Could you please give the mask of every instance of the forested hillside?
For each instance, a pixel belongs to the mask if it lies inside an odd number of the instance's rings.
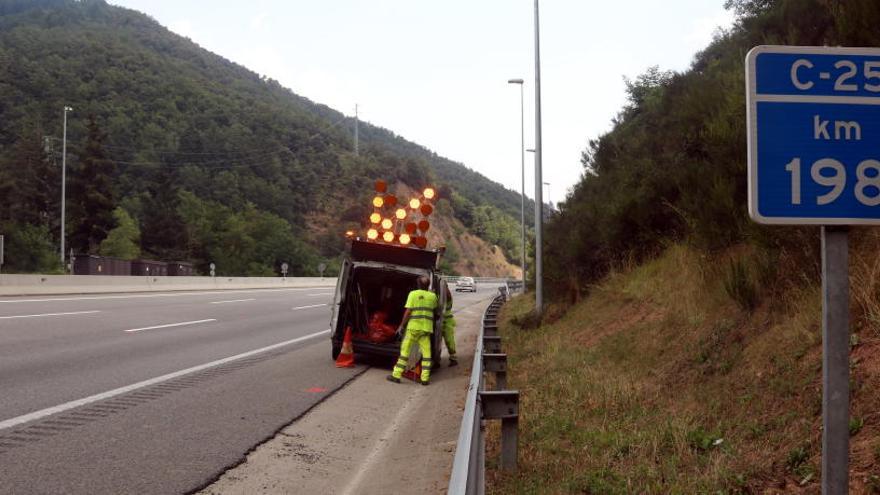
[[[437,186],[446,210],[487,243],[499,245],[511,260],[517,260],[519,195],[462,166],[381,128],[360,123],[360,155],[353,154],[352,121],[335,110],[314,103],[165,29],[146,15],[110,5],[101,0],[0,0],[0,231],[7,234],[7,271],[59,271],[56,253],[59,240],[62,108],[68,106],[68,229],[69,246],[75,250],[130,258],[137,256],[194,261],[202,271],[213,260],[222,274],[268,275],[286,260],[294,274],[313,274],[322,260],[334,267],[343,246],[341,232],[365,222],[372,182],[379,178],[417,188],[430,184]],[[317,230],[308,223],[316,217],[328,224]]]
[[[653,68],[627,84],[629,103],[618,115],[612,131],[591,141],[583,156],[584,175],[547,228],[545,248],[549,281],[556,294],[574,298],[614,267],[656,255],[672,241],[684,241],[709,254],[746,242],[758,248],[761,259],[774,261],[761,263],[752,270],[731,269],[731,277],[751,271],[765,283],[776,277],[771,268],[787,275],[794,284],[818,278],[818,229],[812,228],[759,227],[748,219],[746,204],[746,128],[744,76],[744,57],[752,47],[762,44],[849,46],[880,46],[880,4],[874,0],[727,0],[727,6],[739,15],[734,28],[718,34],[713,42],[696,56],[689,71],[674,73]]]

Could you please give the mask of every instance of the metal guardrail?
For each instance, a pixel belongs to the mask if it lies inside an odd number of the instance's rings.
[[[523,281],[519,279],[515,279],[517,280],[508,280],[506,284],[509,290],[512,291],[522,291],[524,287]]]
[[[509,283],[515,280],[510,278],[492,277],[469,277],[473,278],[476,283],[495,283],[502,284]],[[465,276],[444,275],[442,278],[446,280],[449,283],[453,283]]]
[[[501,352],[501,338],[498,334],[497,312],[506,300],[508,290],[504,287],[485,311],[475,349],[473,366],[448,489],[448,494],[457,495],[484,494],[485,489],[485,437],[484,420],[501,419],[501,468],[507,470],[516,470],[517,460],[519,391],[506,390],[507,355]],[[496,390],[485,390],[484,372],[496,373]]]

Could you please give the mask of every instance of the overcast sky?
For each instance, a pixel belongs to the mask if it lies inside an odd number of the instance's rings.
[[[514,190],[520,190],[520,88],[506,83],[509,78],[525,78],[526,149],[534,146],[534,37],[532,0],[132,0],[109,0],[115,4],[144,12],[175,32],[192,39],[201,46],[282,83],[296,93],[352,116],[357,103],[361,117],[463,164]],[[625,102],[623,75],[633,78],[654,64],[662,69],[685,70],[719,26],[730,27],[734,16],[722,8],[723,0],[542,0],[541,5],[541,32],[543,143],[543,176],[553,202],[562,200],[581,175],[580,155],[588,140],[609,130],[611,120]],[[526,154],[526,194],[534,197],[533,160]]]

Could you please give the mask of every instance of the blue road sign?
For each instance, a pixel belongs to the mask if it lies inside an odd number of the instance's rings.
[[[769,224],[849,225],[854,224],[880,224],[880,49],[773,46],[758,46],[746,56],[749,212],[754,221]]]

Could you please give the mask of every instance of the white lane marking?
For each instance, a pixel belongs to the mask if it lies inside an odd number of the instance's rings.
[[[199,371],[241,359],[320,336],[330,334],[330,329],[322,331],[264,347],[236,355],[171,373],[105,392],[15,417],[0,422],[0,430],[13,427],[45,417],[133,391],[141,388],[153,385]]]
[[[309,297],[313,297],[328,296],[332,295],[332,293],[320,293],[316,294],[308,294],[305,296]]]
[[[199,320],[168,324],[159,325],[147,327],[132,329],[125,330],[125,332],[135,332],[147,330],[175,327],[191,325],[202,323],[218,321],[215,319],[202,319],[204,320]]]
[[[97,300],[132,299],[147,298],[172,297],[195,295],[196,296],[225,294],[281,292],[314,290],[316,288],[311,288],[262,289],[246,290],[218,290],[198,292],[177,292],[152,294],[121,295],[113,296],[84,296],[57,298],[25,299],[0,300],[0,304],[43,302],[66,301]]]
[[[251,298],[249,299],[228,300],[224,301],[214,301],[209,303],[212,304],[222,304],[231,303],[244,302],[253,301],[257,299]]]
[[[406,399],[405,403],[401,408],[398,404],[398,412],[390,422],[380,437],[375,443],[372,450],[358,468],[354,476],[340,493],[347,495],[355,494],[360,492],[359,488],[364,477],[374,466],[379,459],[379,455],[386,453],[391,439],[400,426],[415,404],[419,404],[425,400],[424,387],[420,387]]]
[[[297,307],[293,307],[292,310],[297,311],[295,310],[300,310],[312,308],[327,306],[327,304],[316,304],[314,305],[303,306]]]
[[[13,319],[26,318],[45,317],[60,316],[75,315],[90,314],[99,313],[102,311],[96,310],[90,311],[69,312],[59,313],[36,314],[28,315],[24,315],[4,316],[0,317],[0,319]]]

